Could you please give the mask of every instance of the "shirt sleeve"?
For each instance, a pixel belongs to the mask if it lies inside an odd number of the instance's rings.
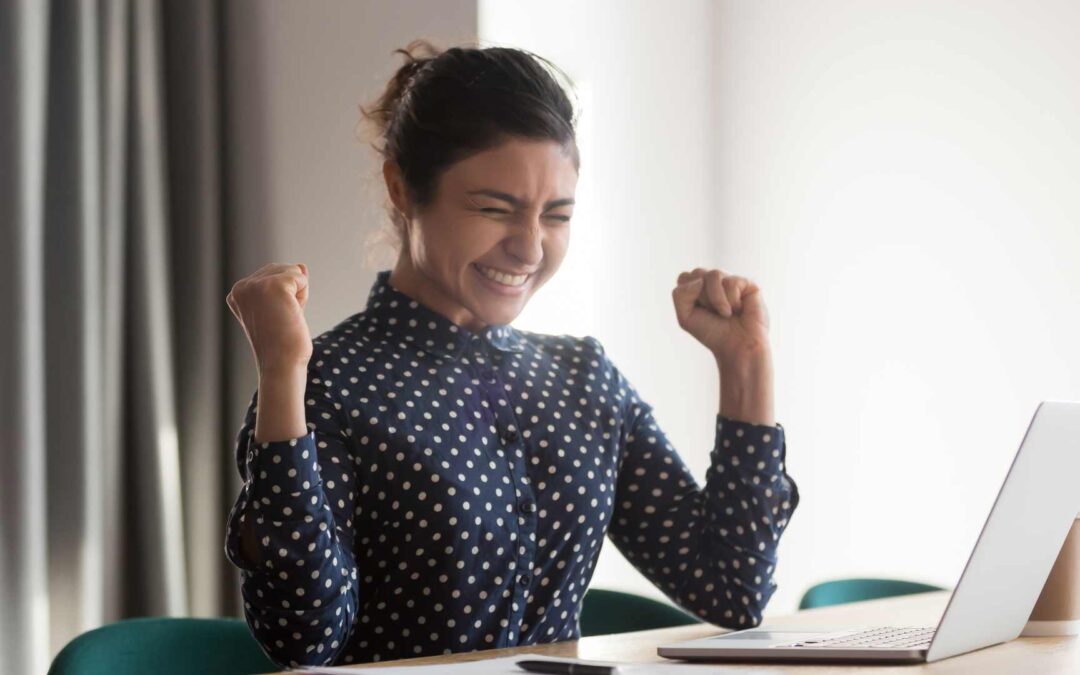
[[[779,539],[799,501],[798,487],[785,470],[786,439],[782,425],[760,425],[716,415],[715,438],[704,488],[700,487],[657,423],[650,406],[610,361],[606,360],[609,378],[623,413],[621,432],[621,455],[609,535],[614,544],[637,569],[680,606],[711,623],[735,629],[759,626],[763,611],[776,588],[774,577]]]
[[[357,568],[353,548],[353,512],[358,486],[355,472],[352,434],[325,381],[309,367],[305,396],[308,434],[294,439],[258,444],[254,440],[258,392],[254,395],[236,440],[238,469],[245,482],[227,520],[225,549],[228,559],[240,569],[245,618],[253,634],[269,657],[283,666],[328,665],[343,651],[357,611]],[[258,555],[250,558],[242,543],[242,528],[252,526]]]

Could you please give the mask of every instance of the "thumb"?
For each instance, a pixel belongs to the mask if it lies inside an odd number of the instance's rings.
[[[686,323],[694,309],[695,302],[700,295],[703,287],[703,277],[699,277],[685,283],[677,285],[672,293],[677,318],[680,325],[685,327]]]

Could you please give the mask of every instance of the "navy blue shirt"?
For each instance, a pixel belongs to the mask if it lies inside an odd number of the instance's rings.
[[[704,620],[732,629],[756,626],[776,586],[773,579],[778,542],[799,499],[796,485],[786,473],[784,428],[715,417],[715,442],[704,487],[699,486],[654,419],[652,410],[613,364],[596,338],[537,334],[498,324],[473,333],[390,286],[388,270],[379,272],[364,309],[313,340],[305,397],[308,434],[288,441],[254,443],[256,391],[237,439],[237,462],[245,483],[228,519],[226,553],[241,571],[245,616],[254,635],[273,660],[288,666],[364,662],[577,639],[581,604],[606,535],[638,570],[675,602]],[[240,527],[252,522],[260,556],[250,560],[240,544]]]

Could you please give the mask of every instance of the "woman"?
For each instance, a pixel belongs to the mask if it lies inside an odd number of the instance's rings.
[[[524,332],[509,325],[536,291],[557,272],[567,248],[579,165],[570,100],[534,54],[505,48],[436,50],[418,41],[402,51],[407,59],[369,115],[382,135],[383,172],[402,249],[393,270],[379,272],[364,309],[312,341],[303,313],[310,289],[305,265],[270,264],[235,284],[226,300],[250,340],[259,370],[258,387],[237,440],[237,460],[246,483],[229,518],[226,553],[241,571],[245,613],[253,633],[270,656],[285,666],[362,662],[573,639],[579,635],[579,609],[606,534],[639,570],[677,603],[706,620],[729,628],[754,627],[773,592],[777,542],[798,502],[797,487],[784,471],[784,430],[774,419],[767,313],[759,289],[745,278],[699,268],[680,274],[672,295],[679,324],[715,355],[722,385],[715,446],[704,489],[698,486],[643,401],[594,338]]]

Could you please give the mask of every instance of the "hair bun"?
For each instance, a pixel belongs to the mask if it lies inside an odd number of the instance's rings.
[[[391,77],[383,93],[370,108],[360,107],[363,116],[374,124],[378,136],[385,136],[397,112],[402,106],[402,102],[409,94],[416,79],[421,70],[441,54],[443,51],[425,39],[415,39],[404,48],[395,49],[392,53],[404,55],[406,60]]]

